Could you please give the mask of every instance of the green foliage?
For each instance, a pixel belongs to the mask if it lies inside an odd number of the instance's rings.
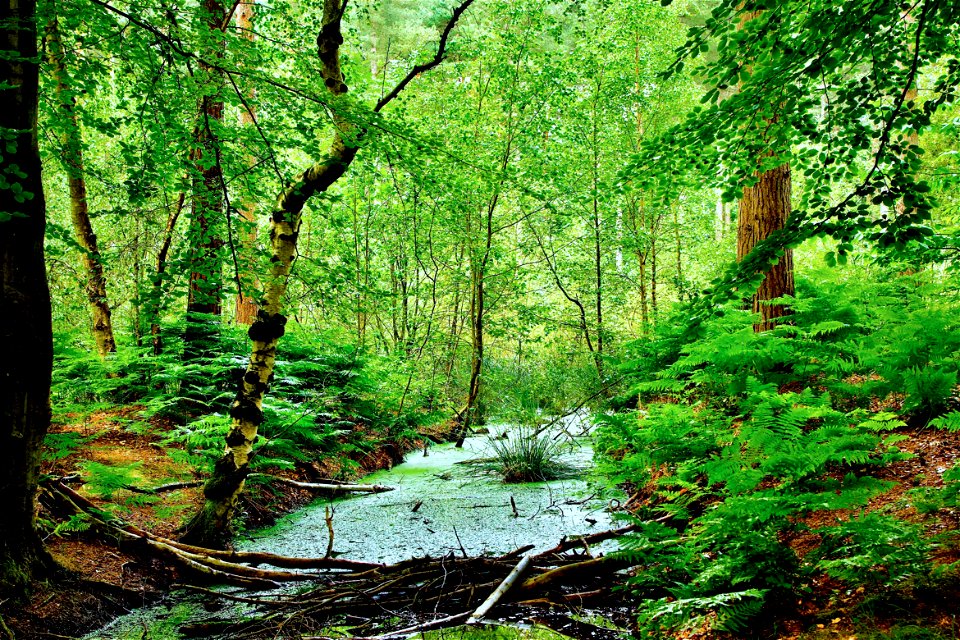
[[[943,486],[939,488],[927,487],[912,489],[909,493],[917,510],[921,513],[933,513],[941,509],[951,509],[960,506],[960,465],[955,465],[942,473]]]
[[[931,543],[923,537],[920,525],[882,514],[867,513],[831,527],[822,528],[817,530],[823,537],[812,558],[828,575],[854,585],[866,585],[874,587],[889,587],[912,577],[928,574],[931,562],[927,558]]]
[[[408,399],[403,411],[398,411],[398,396],[382,392],[383,387],[396,383],[395,379],[377,380],[382,371],[396,371],[395,360],[360,355],[357,350],[305,332],[289,331],[278,351],[275,377],[263,406],[265,419],[255,445],[254,467],[292,468],[296,463],[322,456],[358,457],[384,442],[416,439],[420,428],[438,420],[440,415]],[[59,337],[55,370],[54,397],[61,411],[74,410],[85,412],[113,407],[115,402],[134,402],[144,405],[141,417],[167,421],[172,426],[160,435],[171,457],[207,474],[220,454],[231,420],[227,412],[246,364],[248,342],[242,332],[223,328],[216,339],[216,347],[185,361],[180,352],[182,344],[171,329],[166,352],[160,357],[132,348],[105,362],[91,354],[72,349],[67,335]],[[69,433],[48,435],[50,456],[64,457],[87,440]],[[141,433],[152,429],[145,420],[120,420],[117,427]],[[90,385],[76,385],[77,375],[92,380]],[[123,376],[109,376],[113,371],[123,371]],[[102,490],[109,493],[109,479]]]
[[[142,463],[136,462],[126,465],[109,465],[90,460],[86,460],[79,464],[84,474],[85,485],[97,496],[106,500],[111,500],[116,492],[132,486],[136,486],[140,478],[138,470]]]
[[[42,455],[44,460],[50,462],[63,459],[71,455],[81,446],[97,438],[101,434],[95,434],[88,437],[76,432],[62,432],[60,433],[47,433],[44,438],[44,443]]]
[[[700,624],[737,631],[772,600],[795,591],[816,572],[877,590],[930,574],[930,545],[920,526],[872,512],[813,532],[823,540],[819,551],[800,558],[788,542],[806,532],[803,518],[810,513],[864,508],[870,498],[893,486],[869,475],[874,468],[911,457],[897,449],[905,422],[890,410],[877,410],[877,393],[890,394],[896,381],[907,393],[903,409],[923,421],[945,407],[956,378],[948,362],[957,356],[951,338],[933,334],[951,330],[956,306],[931,287],[925,293],[937,299],[933,315],[929,299],[888,297],[881,294],[899,286],[897,282],[885,284],[862,283],[844,290],[829,283],[801,282],[790,324],[755,334],[752,314],[730,309],[686,331],[692,342],[679,346],[659,371],[641,366],[634,378],[641,408],[633,412],[599,416],[598,450],[602,467],[615,482],[630,482],[650,496],[639,514],[641,529],[623,538],[621,552],[639,565],[630,587],[645,601],[638,613],[641,629],[656,634],[662,628]],[[959,474],[953,469],[944,474],[945,489],[914,491],[920,510],[929,510],[956,503]],[[903,335],[923,322],[939,328],[910,343]],[[931,422],[932,426],[952,428],[952,413]],[[887,366],[877,375],[883,354],[901,367]],[[944,365],[937,369],[923,368],[933,360]]]
[[[72,515],[66,520],[57,524],[53,529],[52,534],[61,537],[63,534],[78,533],[88,530],[91,528],[90,516],[84,513]]]
[[[638,623],[645,629],[670,628],[682,628],[695,625],[702,620],[702,616],[709,613],[714,615],[713,627],[720,631],[738,632],[747,627],[750,621],[762,608],[765,592],[755,589],[749,589],[744,591],[724,593],[706,597],[682,598],[666,598],[645,603],[638,612]]]

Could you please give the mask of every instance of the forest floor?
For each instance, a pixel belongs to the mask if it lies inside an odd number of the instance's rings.
[[[44,508],[40,515],[48,534],[45,541],[52,556],[71,573],[71,580],[40,584],[27,604],[0,603],[0,614],[16,638],[74,638],[99,627],[120,614],[157,600],[179,577],[177,569],[162,560],[119,548],[91,532],[63,526],[55,534],[56,518]],[[729,634],[692,630],[673,636],[678,640],[699,640],[752,637],[791,640],[870,640],[888,638],[941,640],[960,637],[956,603],[960,601],[960,581],[943,579],[927,585],[914,585],[878,593],[861,588],[851,589],[829,579],[815,580],[792,602],[785,602],[757,635]],[[197,481],[185,456],[171,455],[168,449],[182,447],[160,443],[169,425],[155,420],[151,429],[132,432],[123,428],[141,408],[132,406],[77,416],[61,416],[51,433],[76,434],[84,441],[66,457],[44,463],[43,472],[60,478],[82,472],[87,462],[121,466],[136,463],[134,485],[147,488],[177,480],[184,482]],[[960,530],[960,511],[943,509],[933,514],[920,514],[910,500],[909,489],[942,487],[942,473],[960,461],[960,433],[904,427],[899,431],[909,438],[897,446],[915,456],[880,469],[877,477],[897,483],[893,488],[872,500],[867,510],[895,514],[907,520],[922,523],[929,536]],[[97,491],[75,484],[83,495],[136,525],[162,536],[175,536],[177,529],[202,500],[201,488],[191,487],[165,493],[156,500],[121,487]],[[297,509],[317,496],[314,492],[280,483],[248,493],[243,506],[249,529],[271,524],[276,515]],[[342,471],[334,460],[299,465],[294,471],[270,470],[272,474],[307,482],[333,477]],[[377,450],[358,460],[357,474],[387,468],[399,460],[403,452],[388,448]],[[811,529],[849,517],[853,513],[832,511],[812,514],[804,521]],[[817,534],[807,533],[787,541],[801,558],[819,545]],[[944,565],[960,560],[960,546],[942,545],[935,560]]]
[[[161,559],[118,546],[91,531],[74,529],[49,511],[42,491],[40,520],[47,532],[44,542],[51,555],[68,573],[67,578],[42,583],[34,590],[27,604],[0,602],[0,617],[17,639],[72,638],[94,631],[119,615],[156,601],[179,577],[179,568]],[[144,407],[134,405],[98,411],[83,416],[67,415],[55,417],[50,434],[63,434],[79,443],[66,457],[44,461],[41,471],[44,475],[63,478],[86,475],[82,468],[89,462],[116,467],[135,466],[131,486],[150,488],[176,481],[195,485],[199,480],[185,455],[183,444],[163,442],[173,425],[162,419],[150,419],[150,430],[129,431],[123,427],[136,419]],[[202,486],[190,486],[153,497],[110,484],[93,492],[88,485],[74,484],[75,488],[91,501],[131,523],[160,536],[176,538],[180,526],[202,503]],[[241,501],[245,527],[252,529],[272,525],[278,516],[298,509],[317,497],[317,492],[280,482],[270,485],[249,485]],[[335,478],[350,479],[393,466],[405,453],[392,442],[358,458],[348,471],[336,458],[320,459],[291,470],[269,469],[269,474],[305,483]]]

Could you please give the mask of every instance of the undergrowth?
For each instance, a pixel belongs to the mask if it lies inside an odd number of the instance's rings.
[[[663,637],[682,629],[715,629],[741,635],[779,603],[792,601],[809,589],[813,576],[827,576],[848,586],[872,592],[923,582],[932,576],[931,552],[941,540],[925,534],[922,525],[901,520],[892,513],[866,511],[868,500],[893,486],[875,477],[879,468],[910,456],[897,448],[906,424],[956,430],[960,427],[960,413],[953,412],[960,350],[960,306],[926,275],[911,273],[876,283],[857,281],[798,284],[797,298],[787,300],[794,312],[789,322],[771,331],[754,333],[754,315],[731,307],[698,324],[680,322],[633,346],[633,357],[622,366],[633,387],[616,402],[638,408],[602,417],[597,448],[603,469],[615,482],[631,484],[643,499],[634,515],[639,529],[621,540],[621,553],[639,567],[628,583],[639,600],[638,625],[642,637]],[[958,504],[960,468],[945,471],[943,489],[914,489],[911,494],[920,511],[931,512]],[[808,526],[810,514],[836,512],[828,526]],[[819,540],[812,552],[795,542],[804,538]]]
[[[531,429],[521,429],[505,438],[489,438],[489,446],[493,453],[492,469],[501,476],[506,483],[515,483],[544,481],[568,477],[576,471],[562,460],[562,445],[547,434],[539,434]]]
[[[110,427],[156,438],[175,462],[187,465],[203,477],[222,453],[230,419],[228,411],[249,358],[249,341],[241,328],[221,327],[208,338],[215,342],[191,356],[185,356],[182,341],[173,327],[165,330],[165,352],[155,357],[149,347],[126,344],[104,362],[85,348],[76,334],[57,335],[53,389],[54,415],[78,422],[99,411],[109,412],[131,405],[142,407],[132,418],[110,417]],[[390,367],[385,356],[362,355],[350,345],[292,329],[279,345],[274,379],[263,403],[264,419],[254,446],[253,470],[294,468],[298,464],[335,457],[342,476],[353,472],[364,455],[386,444],[400,445],[420,437],[418,430],[438,420],[439,413],[410,396],[402,409],[395,394],[383,393],[383,387],[397,382],[382,375]],[[125,483],[132,484],[133,467],[112,467],[88,462],[83,465],[85,479],[106,498]],[[46,457],[52,461],[65,458],[97,435],[82,437],[68,432],[47,435]]]

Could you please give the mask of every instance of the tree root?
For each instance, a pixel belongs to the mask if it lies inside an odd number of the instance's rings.
[[[220,551],[186,544],[156,535],[121,520],[99,508],[89,500],[59,481],[50,481],[45,484],[46,490],[62,508],[72,513],[83,514],[97,531],[121,545],[136,552],[168,558],[199,577],[205,582],[218,582],[255,589],[276,589],[284,582],[315,580],[325,577],[329,573],[283,571],[257,568],[262,564],[289,569],[345,570],[354,572],[376,570],[385,565],[338,558],[297,558],[257,552]]]

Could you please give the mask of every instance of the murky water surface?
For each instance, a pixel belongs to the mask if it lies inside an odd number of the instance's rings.
[[[293,556],[323,556],[328,544],[326,507],[333,509],[334,551],[352,559],[390,563],[416,556],[436,556],[463,550],[469,555],[504,553],[529,543],[545,549],[558,543],[564,535],[583,534],[611,527],[606,501],[594,495],[584,477],[591,464],[592,451],[587,438],[565,439],[563,460],[581,470],[577,478],[525,484],[504,484],[496,475],[475,464],[457,464],[468,460],[493,456],[487,437],[469,438],[461,450],[450,444],[431,447],[426,457],[420,452],[410,453],[403,464],[364,478],[363,482],[397,487],[394,491],[317,501],[304,510],[285,517],[274,527],[258,532],[237,544],[243,550],[258,550]],[[504,426],[490,425],[491,434],[500,434],[508,428]],[[568,426],[581,426],[572,421]]]

